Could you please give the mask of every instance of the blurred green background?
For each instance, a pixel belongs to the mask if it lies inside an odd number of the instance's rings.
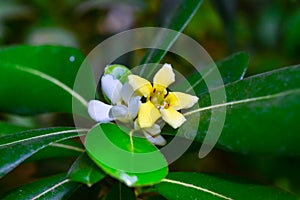
[[[78,0],[55,0],[51,1],[37,0],[9,0],[0,2],[0,46],[15,44],[57,44],[77,47],[87,53],[104,39],[111,35],[131,28],[149,26],[161,26],[167,20],[169,15],[176,7],[181,0],[90,0],[86,1]],[[277,0],[238,0],[205,0],[196,14],[184,32],[199,42],[208,52],[214,60],[218,60],[234,52],[242,50],[250,53],[250,61],[247,75],[252,75],[280,67],[299,63],[300,37],[300,2],[296,0],[281,1]]]

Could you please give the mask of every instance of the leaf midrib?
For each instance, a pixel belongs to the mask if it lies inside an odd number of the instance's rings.
[[[70,181],[70,179],[66,179],[54,185],[50,188],[49,188],[36,196],[31,199],[34,200],[35,200],[48,193],[49,192],[50,192],[60,186]]]
[[[76,130],[70,130],[54,132],[46,134],[36,136],[32,137],[25,138],[20,140],[15,141],[3,144],[0,144],[0,147],[3,147],[11,145],[16,144],[30,140],[32,140],[45,137],[57,135],[65,133],[80,132],[85,132],[89,130],[90,129],[78,129],[80,130],[74,129]]]
[[[219,197],[223,199],[229,200],[233,200],[232,198],[224,196],[225,195],[220,194],[202,187],[198,186],[188,183],[186,183],[181,181],[169,179],[163,179],[162,182],[165,182],[173,184],[181,185],[181,186],[190,188],[198,190],[203,192],[208,193],[215,196]]]
[[[82,96],[65,84],[59,80],[54,77],[53,77],[38,70],[34,69],[30,67],[18,65],[11,63],[12,64],[14,68],[19,70],[30,74],[41,78],[50,82],[64,90],[79,101],[80,103],[86,107],[87,107],[88,103]]]
[[[194,110],[184,113],[185,116],[187,116],[191,115],[195,113],[201,112],[207,110],[223,107],[229,106],[246,103],[258,101],[272,99],[274,98],[286,96],[297,93],[300,93],[300,89],[292,89],[294,90],[289,90],[282,92],[269,95],[262,96],[250,98],[234,101],[224,103],[220,104],[211,105],[211,106],[204,107]]]

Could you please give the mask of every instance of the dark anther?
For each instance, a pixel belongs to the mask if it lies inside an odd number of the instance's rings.
[[[153,91],[154,94],[156,92],[156,88],[154,88]]]
[[[166,88],[167,92],[164,96],[164,98],[166,98],[171,90],[167,88],[167,90]]]
[[[142,95],[141,102],[144,103],[147,101],[147,98],[143,96]]]

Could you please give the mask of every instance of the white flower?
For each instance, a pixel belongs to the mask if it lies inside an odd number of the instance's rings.
[[[166,141],[160,134],[162,129],[156,121],[161,118],[174,128],[178,128],[185,122],[185,118],[178,110],[189,108],[193,106],[198,101],[198,97],[179,92],[168,92],[167,87],[175,81],[175,74],[170,64],[164,64],[162,68],[155,74],[153,81],[153,85],[148,81],[136,75],[131,75],[131,72],[123,66],[117,65],[108,66],[106,69],[106,73],[101,79],[102,90],[104,95],[112,103],[109,105],[97,100],[91,100],[88,104],[88,112],[91,118],[100,123],[104,123],[112,121],[117,121],[128,124],[136,131],[142,131],[148,141],[156,145],[165,145]],[[145,102],[141,102],[141,97],[145,98]],[[110,72],[115,75],[109,74]]]
[[[151,143],[155,145],[164,146],[166,144],[166,140],[160,135],[161,131],[161,129],[159,125],[158,124],[154,124],[154,125],[148,128],[141,128],[139,125],[137,120],[135,120],[134,124],[134,128],[136,131],[141,130],[145,136],[147,140],[151,142]]]
[[[108,122],[113,120],[113,119],[109,117],[109,112],[112,107],[113,106],[109,105],[97,100],[91,100],[88,104],[88,112],[91,118],[96,121],[100,123],[103,123]]]
[[[183,114],[181,114],[178,110],[190,108],[191,107],[198,102],[198,97],[187,94],[180,92],[168,92],[167,87],[172,84],[175,80],[175,74],[170,64],[164,64],[160,70],[156,73],[153,79],[153,85],[147,80],[143,78],[136,75],[129,75],[128,77],[129,83],[135,92],[140,95],[146,98],[146,102],[141,104],[138,113],[138,123],[141,128],[145,128],[152,127],[155,123],[160,117],[171,126],[176,129],[182,125],[186,120]]]
[[[108,74],[101,77],[101,82],[103,94],[111,101],[112,105],[106,104],[98,100],[91,100],[88,104],[88,112],[91,118],[100,123],[104,123],[112,121],[117,120],[124,123],[131,123],[136,131],[141,130],[144,134],[146,139],[155,145],[165,145],[166,143],[165,139],[160,135],[161,130],[159,125],[155,124],[151,127],[142,129],[138,126],[136,118],[141,104],[141,96],[133,96],[134,92],[130,85],[127,82],[123,85],[118,79],[114,79],[112,75]]]
[[[126,99],[122,99],[121,90],[127,94],[131,92],[126,89],[118,79],[114,79],[113,75],[107,74],[102,77],[101,80],[102,90],[104,94],[111,101],[112,105],[106,104],[98,100],[91,100],[88,104],[88,112],[91,118],[100,123],[103,123],[115,120],[118,120],[122,122],[133,122],[133,120],[137,115],[140,104],[140,97],[136,96]],[[121,103],[125,101],[125,105]]]

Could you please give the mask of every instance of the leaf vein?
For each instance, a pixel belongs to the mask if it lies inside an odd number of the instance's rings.
[[[87,129],[80,129],[78,130],[72,130],[62,131],[50,133],[51,134],[40,135],[33,137],[27,138],[20,140],[14,141],[9,143],[1,144],[0,147],[6,146],[14,144],[16,144],[30,140],[32,140],[45,137],[57,135],[65,133],[80,132],[85,132],[89,130]]]
[[[61,182],[56,184],[50,188],[41,193],[36,196],[32,198],[34,200],[39,198],[49,192],[66,183],[70,181],[69,179],[66,179]]]
[[[201,187],[199,186],[195,186],[195,185],[183,182],[169,179],[163,179],[162,182],[166,182],[179,185],[191,188],[205,192],[221,198],[229,200],[232,200],[232,198],[227,197],[223,195],[212,191]]]
[[[33,69],[23,67],[19,66],[16,66],[16,68],[22,71],[29,73],[33,75],[35,75],[41,78],[49,81],[54,84],[58,86],[70,94],[78,100],[86,107],[87,107],[88,103],[82,96],[60,81],[55,78],[44,73],[40,71]]]
[[[57,143],[54,143],[49,146],[54,146],[55,147],[67,149],[72,150],[83,153],[84,152],[86,151],[82,148],[77,147],[69,145]]]
[[[228,102],[221,104],[217,104],[201,108],[184,113],[185,117],[186,116],[196,113],[201,112],[207,110],[218,108],[222,107],[229,106],[246,103],[257,101],[265,100],[274,98],[286,96],[295,93],[300,92],[300,89],[293,89],[295,90],[290,90],[283,92],[278,93],[264,96],[257,97],[245,99],[236,101]]]

